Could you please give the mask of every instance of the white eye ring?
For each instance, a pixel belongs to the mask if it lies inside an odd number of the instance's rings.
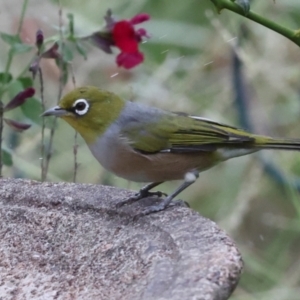
[[[86,99],[78,99],[74,102],[73,106],[75,113],[82,116],[83,115],[84,115],[88,112],[90,105]]]

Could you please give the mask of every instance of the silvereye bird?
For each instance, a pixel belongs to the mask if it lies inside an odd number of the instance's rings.
[[[44,112],[43,116],[59,116],[72,126],[83,138],[95,157],[103,167],[118,176],[135,182],[152,182],[144,187],[132,198],[122,203],[130,202],[141,199],[150,195],[150,190],[163,182],[173,180],[185,180],[173,193],[164,198],[160,203],[148,207],[143,213],[144,215],[165,209],[178,194],[192,184],[197,178],[200,172],[228,159],[248,154],[263,149],[300,150],[300,139],[273,138],[249,133],[237,128],[199,117],[191,116],[181,113],[174,113],[140,103],[125,101],[113,93],[91,86],[87,86],[74,89],[63,97],[58,105]]]

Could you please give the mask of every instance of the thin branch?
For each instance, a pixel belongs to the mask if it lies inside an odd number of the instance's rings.
[[[27,8],[28,2],[28,0],[24,0],[23,3],[21,14],[19,22],[17,31],[17,35],[19,35],[22,29],[23,21],[24,21],[25,13]]]
[[[253,21],[266,27],[284,36],[293,42],[300,47],[300,30],[293,30],[283,26],[251,11],[249,11],[245,16],[245,13],[241,6],[240,6],[229,0],[211,0],[211,1],[216,7],[219,13],[223,9],[227,9]]]
[[[2,176],[2,164],[3,166],[2,159],[3,159],[2,156],[2,141],[3,125],[3,121],[4,107],[3,103],[0,99],[0,179]]]
[[[42,118],[41,141],[41,181],[45,181],[47,176],[47,173],[45,169],[45,161],[44,163],[45,155],[45,120],[46,119]],[[39,67],[38,69],[40,84],[41,105],[41,109],[43,113],[45,110],[44,90],[44,86],[42,69]]]
[[[10,49],[8,52],[8,56],[5,67],[4,72],[4,78],[2,82],[2,85],[0,91],[0,98],[4,93],[5,89],[5,85],[7,84],[9,76],[9,72],[11,64],[12,64],[13,58],[13,51]]]
[[[73,155],[74,153],[74,167],[73,178],[73,182],[76,183],[78,168],[79,164],[77,158],[78,150],[78,146],[79,146],[77,141],[78,135],[77,131],[75,131],[74,138]]]
[[[58,65],[60,70],[59,83],[57,102],[58,103],[61,98],[64,85],[63,79],[64,79],[63,57],[64,41],[62,29],[62,9],[60,1],[59,2],[59,30],[60,44],[61,48],[60,51],[61,55],[58,59]],[[50,162],[52,155],[52,150],[53,142],[57,121],[57,117],[55,117],[53,121],[52,126],[50,132],[49,144],[46,157],[45,160],[44,168],[45,176],[47,176],[48,171]]]
[[[73,180],[74,184],[76,181],[78,170],[79,165],[78,160],[78,155],[77,157],[78,151],[78,140],[77,142],[78,137],[78,133],[79,132],[75,131],[74,138],[73,155],[74,153],[74,167]],[[74,66],[70,63],[69,65],[72,79],[72,82],[74,86],[75,89],[76,87],[76,81],[74,72],[73,67]]]

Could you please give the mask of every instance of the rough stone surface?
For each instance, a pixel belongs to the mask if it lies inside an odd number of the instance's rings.
[[[211,221],[188,208],[175,206],[164,211],[133,221],[133,216],[153,199],[149,199],[120,209],[115,208],[115,204],[129,196],[132,192],[105,186],[63,183],[42,183],[34,181],[15,179],[0,179],[0,299],[120,299],[127,300],[170,299],[174,300],[191,299],[216,300],[227,299],[238,282],[243,264],[240,254],[231,239]]]

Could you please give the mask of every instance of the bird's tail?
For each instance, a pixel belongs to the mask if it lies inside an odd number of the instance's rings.
[[[227,145],[223,149],[219,149],[219,153],[220,153],[223,160],[226,160],[235,157],[242,156],[265,149],[285,150],[289,150],[300,151],[300,139],[273,138],[268,137],[259,135],[248,135],[249,140],[241,143],[234,143],[229,146]]]
[[[272,149],[285,150],[289,150],[300,151],[300,139],[296,139],[278,138],[273,138],[257,135],[253,135],[255,141],[253,144],[253,148],[260,150],[261,149]]]

